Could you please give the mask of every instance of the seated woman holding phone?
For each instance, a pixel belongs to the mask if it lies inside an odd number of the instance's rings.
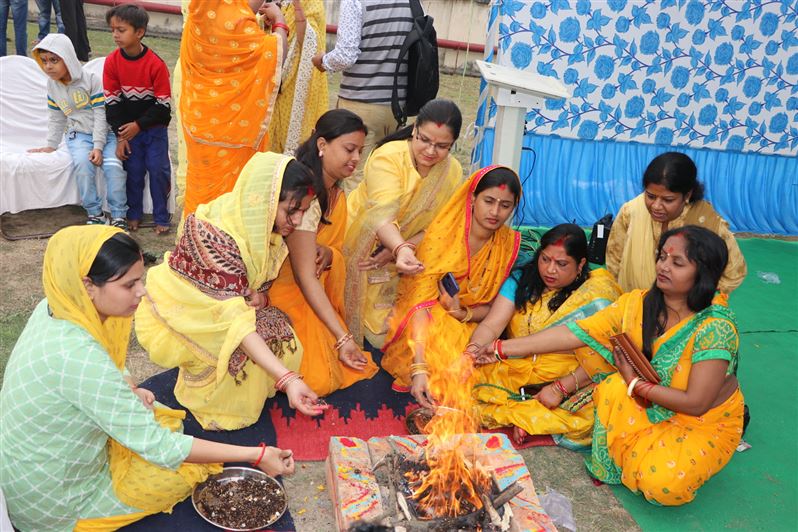
[[[599,480],[613,484],[623,484],[657,505],[681,505],[692,501],[700,487],[729,462],[742,435],[744,399],[734,375],[739,339],[734,315],[727,307],[727,295],[715,293],[728,260],[728,249],[723,239],[710,230],[696,226],[686,226],[664,232],[657,247],[656,280],[650,290],[633,290],[591,317],[524,337],[499,342],[495,349],[503,357],[567,351],[587,346],[592,350],[585,356],[578,355],[581,367],[575,374],[580,381],[599,371],[613,371],[592,393],[596,407],[591,456],[585,461],[589,472]],[[542,390],[537,400],[553,409],[575,390],[573,379],[565,378],[558,387]],[[496,363],[495,355],[484,348],[473,354],[477,364]]]
[[[549,327],[585,318],[615,301],[622,292],[610,273],[603,269],[590,270],[587,264],[587,241],[584,231],[576,224],[560,224],[542,235],[539,247],[530,261],[514,271],[502,286],[487,315],[474,330],[467,350],[491,344],[506,330],[509,338],[528,336]],[[590,447],[593,424],[593,405],[590,399],[591,379],[573,380],[579,364],[574,352],[559,352],[540,357],[515,358],[481,367],[474,391],[484,426],[492,427],[513,426],[513,441],[521,445],[529,434],[550,434],[559,445],[571,448]],[[578,400],[551,411],[533,397],[545,386],[555,388],[557,379],[567,380],[582,391]]]
[[[431,407],[434,403],[428,385],[429,369],[425,359],[425,341],[434,342],[444,329],[455,339],[450,347],[459,356],[477,323],[487,315],[491,302],[510,273],[520,247],[520,234],[504,225],[519,201],[521,190],[519,178],[511,169],[501,166],[490,166],[476,172],[459,188],[430,224],[417,250],[417,256],[426,268],[413,276],[403,276],[399,281],[397,302],[390,320],[381,366],[395,377],[394,390],[409,391],[422,406]]]

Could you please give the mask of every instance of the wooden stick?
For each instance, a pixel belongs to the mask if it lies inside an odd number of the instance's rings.
[[[497,508],[502,506],[524,490],[523,486],[519,485],[516,481],[511,484],[506,488],[499,493],[492,501],[493,506]]]

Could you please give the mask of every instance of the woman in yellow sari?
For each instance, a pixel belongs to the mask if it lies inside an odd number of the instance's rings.
[[[296,230],[285,239],[289,250],[289,260],[284,263],[269,292],[272,304],[288,315],[304,350],[300,372],[309,386],[320,395],[326,395],[363,379],[372,377],[378,370],[369,353],[362,351],[345,328],[343,298],[345,271],[342,249],[347,217],[347,202],[339,183],[352,175],[359,162],[366,135],[366,127],[360,118],[349,110],[337,109],[326,112],[316,123],[313,134],[297,149],[297,159],[323,178],[329,206],[323,220],[318,202],[314,202]]]
[[[414,250],[421,240],[428,225],[462,182],[462,167],[450,152],[461,131],[462,117],[456,105],[448,100],[437,99],[424,104],[414,124],[383,139],[371,154],[366,164],[363,181],[348,196],[349,221],[344,243],[344,255],[346,259],[346,281],[345,296],[347,325],[356,342],[362,346],[365,338],[373,347],[382,347],[387,327],[388,314],[394,303],[399,274],[410,275],[423,271],[424,267],[416,258]]]
[[[589,347],[580,361],[576,376],[580,380],[598,372],[614,372],[594,388],[593,397],[596,408],[591,457],[586,460],[588,471],[599,480],[613,484],[623,484],[633,491],[642,493],[650,502],[665,505],[680,505],[692,501],[700,487],[729,462],[742,435],[744,399],[735,376],[739,339],[734,316],[727,306],[727,295],[715,293],[728,259],[726,243],[713,232],[699,226],[687,226],[664,232],[657,248],[656,283],[649,291],[635,290],[621,296],[618,301],[588,318],[546,330],[528,337],[508,340],[503,343],[504,355],[519,356]],[[623,332],[650,361],[660,380],[658,384],[641,379],[622,355],[611,352],[609,337]],[[554,409],[574,389],[574,379],[566,377],[537,395],[540,401]],[[490,362],[491,354],[481,353],[475,357],[478,363]]]
[[[147,297],[136,313],[135,323],[138,340],[157,365],[180,368],[175,391],[176,399],[192,412],[205,430],[236,430],[250,425],[259,419],[265,400],[278,391],[284,391],[293,407],[308,415],[318,415],[322,409],[317,403],[317,397],[295,372],[300,366],[302,350],[286,315],[269,303],[268,290],[288,253],[284,240],[301,221],[313,198],[316,179],[309,169],[287,156],[267,152],[256,154],[247,164],[232,191],[201,207],[186,218],[180,239],[174,251],[165,255],[163,263],[150,269],[147,278]]]
[[[662,234],[668,230],[688,225],[702,226],[718,234],[726,243],[729,253],[729,261],[718,286],[721,292],[729,294],[743,282],[747,272],[745,260],[727,223],[703,197],[703,186],[697,180],[697,169],[693,161],[684,153],[668,152],[655,157],[646,169],[643,178],[644,192],[622,206],[612,227],[607,245],[606,256],[606,268],[615,276],[624,292],[649,288],[655,279],[654,263],[650,259]]]
[[[288,28],[278,5],[257,0],[182,0],[184,22],[179,60],[174,73],[175,99],[179,140],[179,185],[184,194],[184,217],[195,211],[198,205],[206,203],[231,190],[242,169],[254,153],[265,151],[269,146],[268,132],[270,119],[279,87]],[[274,32],[266,35],[255,17],[258,11]]]
[[[43,281],[46,298],[34,310],[9,359],[0,396],[0,483],[14,526],[21,530],[114,530],[157,512],[168,511],[191,493],[195,485],[222,468],[221,462],[251,462],[270,475],[289,474],[295,469],[290,452],[270,447],[241,447],[203,440],[182,434],[184,412],[159,407],[150,391],[136,386],[124,368],[133,313],[145,293],[142,281],[144,270],[139,244],[118,229],[99,225],[64,228],[50,239],[44,256]]]
[[[326,21],[323,0],[293,0],[282,2],[281,10],[289,29],[286,58],[282,67],[282,81],[269,125],[270,151],[289,154],[293,154],[303,140],[311,135],[316,121],[329,107],[327,75],[313,67],[312,56],[326,48]]]
[[[590,270],[587,264],[587,241],[584,231],[575,224],[560,224],[542,235],[539,247],[530,261],[514,271],[492,303],[489,313],[472,334],[470,349],[493,343],[506,328],[508,338],[528,336],[551,326],[568,323],[591,315],[616,300],[621,292],[611,275],[604,269]],[[538,357],[513,359],[481,368],[477,375],[474,396],[478,403],[483,424],[489,427],[514,426],[513,439],[518,444],[522,444],[528,434],[551,434],[559,445],[571,448],[590,447],[593,422],[593,405],[587,396],[569,409],[561,408],[551,410],[532,397],[534,390],[576,371],[579,366],[576,356],[572,351]],[[590,381],[585,378],[580,385],[588,395]]]
[[[452,196],[429,226],[418,250],[418,258],[424,265],[424,270],[414,276],[403,276],[399,282],[397,302],[393,313],[381,364],[395,379],[393,386],[396,391],[410,391],[422,406],[431,406],[434,402],[428,386],[428,373],[424,372],[428,350],[445,329],[454,340],[446,344],[456,353],[461,354],[477,324],[487,315],[491,303],[509,274],[517,256],[520,244],[520,234],[505,225],[521,195],[521,187],[517,176],[511,169],[501,166],[489,166],[477,172]],[[458,285],[457,293],[449,293],[441,279],[451,273]]]

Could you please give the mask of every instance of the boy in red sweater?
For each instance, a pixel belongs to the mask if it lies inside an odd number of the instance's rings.
[[[143,195],[145,184],[145,175],[148,171],[156,234],[168,233],[170,226],[168,200],[171,189],[171,173],[167,127],[171,118],[171,93],[168,69],[161,58],[141,42],[146,32],[149,16],[145,10],[133,4],[122,4],[106,12],[106,19],[118,48],[105,58],[103,77],[107,121],[118,138],[117,155],[123,162],[127,175],[128,224],[131,231],[137,230],[143,215]]]

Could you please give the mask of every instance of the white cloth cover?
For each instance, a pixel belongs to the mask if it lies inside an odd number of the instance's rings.
[[[27,149],[45,146],[47,133],[47,105],[46,76],[32,58],[15,55],[0,57],[0,213],[16,213],[24,210],[55,207],[71,204],[80,205],[77,185],[73,175],[71,157],[63,141],[54,153],[27,153]],[[84,66],[101,77],[105,58],[96,58]],[[143,200],[144,213],[152,213],[148,179]],[[169,208],[170,213],[175,211],[175,178],[173,172]],[[101,198],[106,194],[102,170],[98,169],[97,183]]]

